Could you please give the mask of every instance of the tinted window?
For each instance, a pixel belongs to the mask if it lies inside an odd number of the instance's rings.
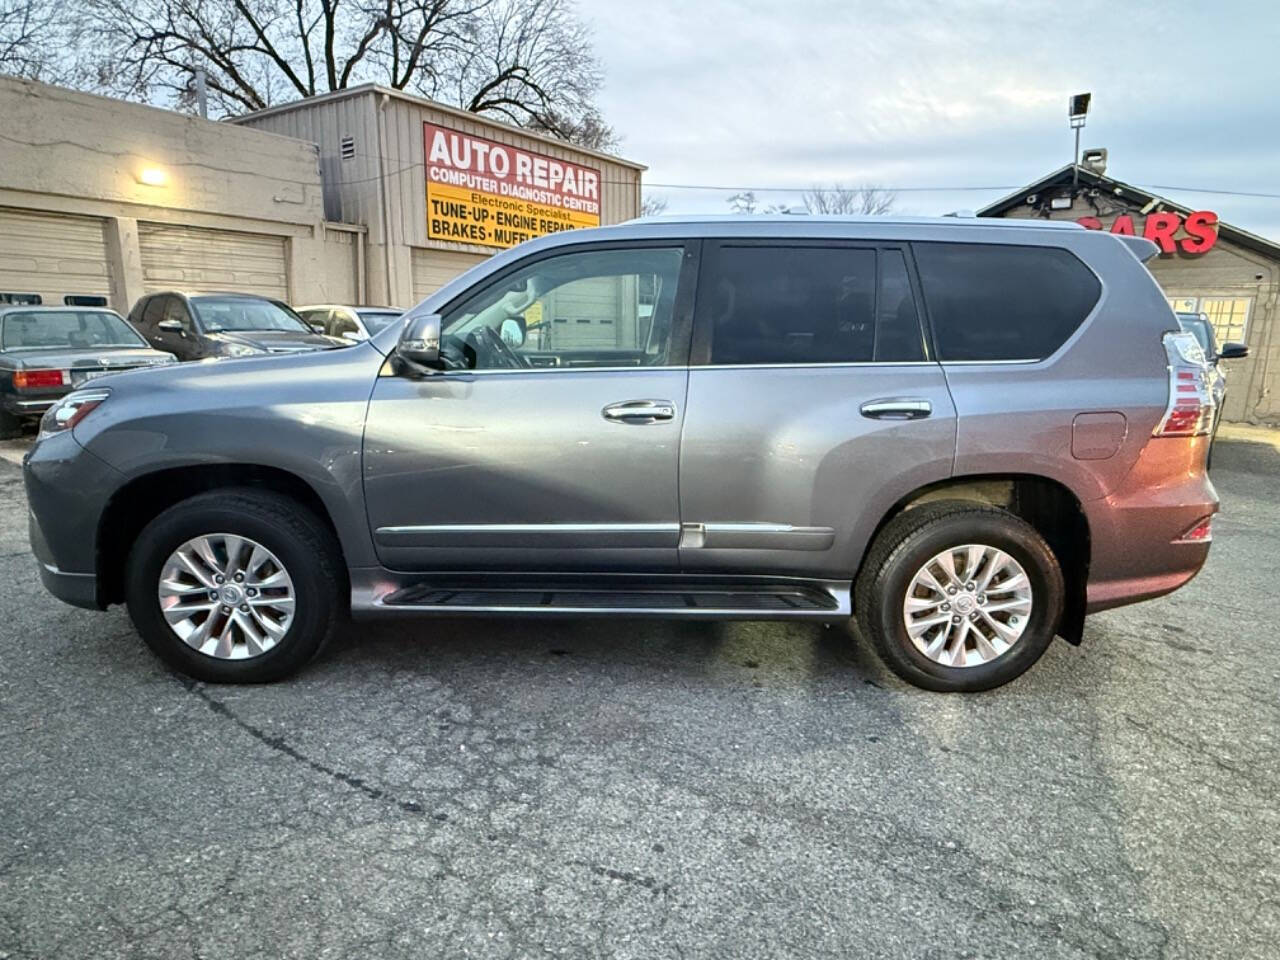
[[[141,323],[153,328],[164,316],[166,302],[171,298],[164,296],[155,296],[146,301],[142,312]]]
[[[939,358],[944,361],[1039,360],[1051,355],[1075,332],[1100,298],[1100,285],[1096,277],[1074,256],[1061,248],[981,244],[921,243],[913,245],[925,300],[933,325]]]
[[[92,349],[100,347],[117,346],[137,347],[146,345],[134,330],[120,317],[113,312],[64,310],[23,313],[17,312],[5,314],[0,332],[0,348],[7,350],[50,348],[69,348]]]
[[[876,250],[834,247],[742,246],[722,244],[709,249],[699,286],[699,319],[712,325],[711,363],[720,364],[821,363],[923,360],[923,343],[903,253],[892,249],[882,252],[881,295],[877,306],[877,254]]]
[[[675,299],[684,248],[640,248],[575,252],[539,260],[508,275],[443,316],[442,350],[456,366],[475,368],[663,365],[671,361]]]
[[[880,284],[877,302],[877,319],[874,357],[877,362],[902,362],[925,360],[924,342],[913,292],[911,288],[904,252],[890,249],[880,251]]]

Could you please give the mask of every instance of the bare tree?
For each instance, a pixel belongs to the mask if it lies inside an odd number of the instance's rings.
[[[648,194],[643,196],[640,207],[640,215],[645,217],[662,215],[668,207],[668,202],[666,198]]]
[[[734,213],[745,214],[754,214],[758,206],[758,201],[754,191],[742,191],[729,196],[726,201]]]
[[[591,146],[610,146],[616,141],[593,104],[601,80],[587,28],[577,17],[573,0],[81,0],[85,11],[74,37],[73,53],[80,65],[79,84],[128,97],[185,108],[193,104],[196,69],[205,69],[212,114],[231,115],[370,82],[416,93]]]
[[[803,202],[811,214],[884,215],[892,212],[897,200],[896,193],[873,184],[866,184],[850,187],[835,182],[831,187],[815,186],[803,194]]]
[[[0,0],[0,72],[32,79],[49,78],[56,68],[52,51],[59,48],[53,36],[57,25],[54,2],[50,0]]]

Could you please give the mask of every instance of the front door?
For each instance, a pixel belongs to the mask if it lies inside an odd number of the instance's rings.
[[[852,577],[864,543],[878,521],[903,493],[950,476],[955,446],[955,412],[940,365],[929,360],[905,247],[830,242],[708,241],[703,248],[686,419],[680,468],[683,535],[680,549],[682,569],[692,572],[778,574],[846,580]]]
[[[697,258],[680,243],[585,245],[525,260],[445,306],[440,347],[447,369],[434,375],[412,376],[385,368],[371,399],[364,443],[365,489],[370,523],[379,557],[388,568],[409,571],[665,571],[676,569],[680,526],[678,480],[679,439],[685,415],[691,312],[690,286]]]

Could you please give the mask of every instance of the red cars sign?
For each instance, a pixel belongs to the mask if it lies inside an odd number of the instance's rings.
[[[1178,251],[1189,254],[1200,254],[1206,252],[1216,244],[1218,237],[1217,229],[1218,215],[1211,211],[1197,211],[1184,216],[1171,212],[1158,212],[1147,215],[1139,230],[1133,215],[1123,214],[1116,217],[1109,228],[1110,233],[1124,235],[1140,235],[1156,243],[1163,254],[1172,254]],[[1098,217],[1079,217],[1076,222],[1089,229],[1107,229]]]
[[[506,248],[532,238],[559,231],[600,225],[600,173],[597,169],[424,122],[424,144],[428,238]]]

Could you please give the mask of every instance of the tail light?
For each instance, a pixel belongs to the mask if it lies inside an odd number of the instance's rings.
[[[1161,421],[1152,434],[1159,437],[1189,437],[1210,434],[1215,416],[1215,406],[1208,378],[1208,367],[1202,349],[1191,333],[1165,333],[1163,341],[1168,360],[1169,382],[1169,402]]]
[[[39,369],[35,370],[18,370],[13,373],[13,384],[15,388],[20,389],[42,388],[63,386],[66,382],[64,371],[59,369]]]
[[[1212,516],[1208,516],[1199,521],[1185,532],[1174,542],[1182,543],[1206,542],[1212,540]]]

